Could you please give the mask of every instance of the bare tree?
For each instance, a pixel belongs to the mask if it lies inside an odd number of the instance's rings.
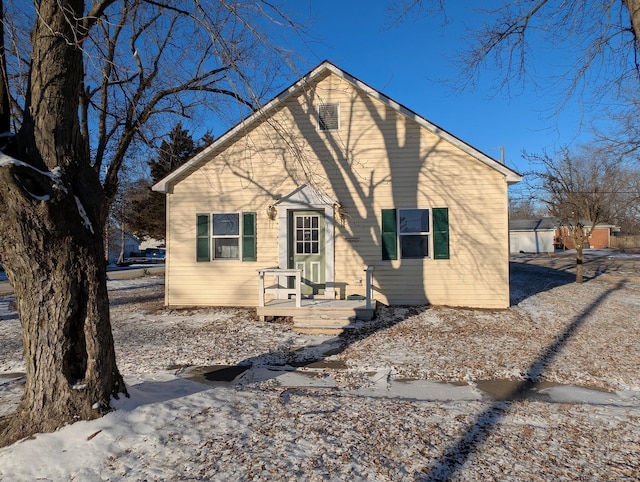
[[[190,116],[213,97],[223,109],[252,109],[283,64],[281,52],[268,41],[269,26],[296,27],[271,3],[258,0],[211,1],[199,0],[94,0],[86,8],[84,0],[43,0],[19,6],[33,25],[11,30],[15,32],[31,30],[30,62],[26,63],[1,57],[2,87],[8,94],[0,97],[1,126],[18,125],[18,131],[0,155],[0,260],[15,291],[19,316],[22,324],[26,367],[26,389],[16,415],[0,423],[0,446],[39,431],[50,431],[70,422],[97,417],[111,408],[111,398],[128,393],[116,363],[109,316],[103,234],[109,206],[118,190],[118,174],[133,149],[161,133],[160,125],[174,125],[166,116]],[[4,38],[0,48],[5,55],[21,50],[5,49]],[[7,75],[7,66],[27,70]],[[18,81],[28,79],[26,88]]]
[[[619,156],[631,159],[640,160],[640,116],[637,115],[640,110],[640,98],[637,94],[637,89],[631,89],[623,93],[622,102],[614,108],[609,109],[607,113],[612,125],[606,131],[601,128],[596,130],[595,138],[600,150],[607,152],[614,153]]]
[[[125,170],[123,178],[120,182],[118,192],[111,204],[108,218],[106,222],[104,238],[107,245],[105,251],[107,260],[111,259],[111,255],[118,247],[118,255],[116,261],[118,265],[124,263],[126,256],[126,246],[127,234],[132,233],[129,222],[131,209],[132,194],[134,182],[129,179]]]
[[[598,150],[585,148],[579,153],[572,152],[565,148],[553,157],[546,154],[525,156],[531,161],[539,164],[542,168],[537,175],[541,182],[541,199],[547,206],[550,214],[558,218],[561,224],[572,238],[576,249],[576,282],[583,283],[583,252],[586,241],[596,227],[600,224],[617,219],[622,213],[640,203],[640,193],[638,189],[640,178],[640,172],[627,166],[618,158],[608,157]]]
[[[624,88],[630,81],[637,89],[640,18],[640,0],[572,0],[559,2],[554,0],[505,0],[492,8],[475,7],[478,22],[470,27],[467,50],[458,54],[460,74],[457,78],[465,86],[475,83],[481,72],[485,75],[488,68],[498,71],[498,84],[509,90],[519,84],[523,86],[526,80],[535,76],[532,54],[532,46],[543,45],[550,48],[566,47],[573,57],[567,59],[567,70],[559,73],[555,81],[560,80],[565,87],[564,98],[568,98],[588,85],[603,96],[610,94],[612,88]],[[444,13],[446,6],[441,0],[390,0],[397,13],[404,16],[422,13],[433,14],[434,9]]]
[[[478,23],[470,28],[468,50],[459,53],[460,72],[458,76],[463,87],[474,84],[481,73],[488,69],[496,69],[501,87],[509,90],[517,85],[525,86],[527,80],[536,76],[531,55],[532,46],[563,47],[570,53],[565,71],[559,73],[554,83],[564,87],[563,97],[565,101],[588,86],[595,96],[590,102],[613,94],[628,100],[626,109],[616,108],[620,131],[607,136],[601,133],[601,151],[597,156],[577,157],[565,150],[557,159],[546,155],[535,156],[547,169],[540,174],[550,196],[549,201],[553,212],[572,226],[578,249],[578,282],[582,279],[582,251],[584,231],[580,225],[585,219],[592,223],[592,228],[605,217],[620,216],[623,210],[632,211],[632,205],[620,194],[629,190],[628,197],[634,198],[634,188],[616,186],[625,177],[620,171],[627,160],[638,152],[638,108],[637,93],[640,76],[640,0],[570,0],[561,2],[552,0],[504,0],[492,8],[476,8]],[[400,18],[421,13],[431,15],[436,11],[445,12],[446,4],[440,0],[390,0]],[[558,110],[565,105],[561,100]]]
[[[544,211],[536,200],[532,197],[525,197],[513,199],[513,196],[510,200],[509,213],[510,218],[515,219],[530,219],[542,217],[545,215]]]

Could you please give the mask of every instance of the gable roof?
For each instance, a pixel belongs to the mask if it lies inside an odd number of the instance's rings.
[[[535,219],[509,219],[509,231],[543,231],[547,230],[551,231],[555,230],[558,224],[557,219],[548,217]]]
[[[553,217],[543,217],[545,218],[531,219],[509,219],[509,231],[532,231],[555,230],[555,229],[567,227],[567,223],[563,222],[557,218]],[[598,223],[595,228],[616,228],[617,226],[613,224],[602,223]],[[581,223],[584,227],[591,227],[592,225],[591,221],[582,220]]]
[[[512,184],[522,181],[522,176],[518,173],[422,117],[413,111],[400,104],[339,68],[330,62],[325,60],[318,66],[239,123],[230,129],[186,163],[182,165],[152,186],[152,190],[166,193],[172,185],[191,172],[195,171],[200,165],[219,151],[238,135],[243,133],[280,107],[286,100],[310,83],[330,72],[345,80],[357,88],[415,122],[490,167],[496,170],[504,175],[508,184]]]

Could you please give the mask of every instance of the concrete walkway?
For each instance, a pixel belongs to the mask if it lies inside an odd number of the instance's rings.
[[[370,375],[370,383],[368,387],[354,390],[341,390],[341,392],[356,396],[394,398],[424,401],[497,401],[528,400],[552,403],[580,403],[585,404],[627,406],[640,408],[640,393],[631,391],[608,392],[594,388],[545,382],[531,383],[515,380],[485,380],[472,383],[450,383],[413,379],[393,380],[389,368]],[[335,374],[348,368],[329,361],[319,361],[303,367],[279,366],[220,365],[205,367],[178,367],[174,374],[200,383],[217,386],[245,386],[270,380],[275,382],[285,390],[324,389],[336,390]]]

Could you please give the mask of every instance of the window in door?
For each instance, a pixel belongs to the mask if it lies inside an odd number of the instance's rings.
[[[295,254],[318,254],[320,251],[320,220],[319,215],[299,215],[295,217]]]

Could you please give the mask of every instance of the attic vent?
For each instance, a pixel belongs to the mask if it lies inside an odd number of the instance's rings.
[[[339,104],[322,104],[318,106],[318,128],[320,131],[324,131],[339,130]]]

